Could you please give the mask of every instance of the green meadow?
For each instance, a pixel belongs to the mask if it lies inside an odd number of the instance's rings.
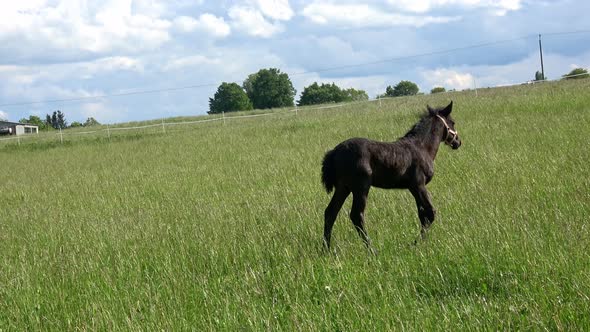
[[[134,130],[73,135],[76,131],[65,130],[63,145],[55,133],[43,133],[32,139],[0,141],[0,331],[53,330],[187,330],[360,331],[383,330],[590,330],[590,79],[538,84],[460,92],[393,99],[322,109],[279,110],[268,116],[224,120]],[[456,152],[442,145],[435,163],[435,176],[428,187],[438,214],[427,241],[412,245],[420,229],[414,200],[408,191],[371,189],[366,213],[367,229],[379,254],[370,256],[348,218],[349,199],[334,224],[332,253],[322,250],[323,212],[330,199],[319,182],[322,155],[344,139],[357,136],[390,142],[405,134],[428,104],[441,107],[453,99],[453,114],[463,145]],[[169,122],[192,119],[165,119]]]

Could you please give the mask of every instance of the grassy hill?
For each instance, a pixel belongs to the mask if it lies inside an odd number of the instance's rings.
[[[0,330],[130,329],[135,330],[392,330],[521,329],[582,330],[590,328],[589,177],[590,80],[533,85],[478,90],[478,96],[472,91],[385,100],[319,110],[306,109],[269,116],[166,127],[165,135],[158,126],[142,130],[113,132],[109,141],[102,132],[96,135],[66,136],[66,144],[58,144],[53,134],[19,145],[12,141],[0,144]],[[346,203],[333,229],[335,253],[327,254],[320,249],[324,209],[329,200],[320,183],[320,164],[324,153],[346,138],[360,136],[380,140],[396,140],[412,126],[427,103],[441,106],[451,99],[456,103],[453,114],[464,145],[456,152],[442,146],[436,159],[436,175],[429,186],[438,215],[427,242],[411,246],[418,232],[418,218],[410,192],[372,189],[366,213],[367,230],[380,254],[369,256],[347,217],[350,201]]]

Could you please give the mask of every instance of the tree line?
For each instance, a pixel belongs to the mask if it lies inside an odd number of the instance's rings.
[[[38,116],[32,115],[27,118],[23,118],[19,120],[20,123],[24,123],[33,125],[38,126],[39,130],[56,129],[56,130],[61,129],[81,127],[88,127],[95,126],[100,124],[97,120],[92,117],[87,118],[87,120],[83,123],[75,121],[69,124],[65,117],[65,114],[58,109],[51,114],[46,114],[45,120],[43,120]]]
[[[366,91],[352,88],[342,88],[333,83],[321,83],[315,82],[304,88],[298,101],[295,104],[296,91],[288,75],[275,68],[262,69],[255,73],[248,75],[242,84],[223,82],[217,89],[213,97],[209,98],[209,109],[208,114],[218,114],[225,112],[245,111],[255,109],[263,109],[298,106],[359,101],[369,100],[369,96]],[[379,94],[378,98],[388,97],[409,96],[419,94],[419,89],[416,83],[404,80],[393,86],[388,86],[384,94]],[[444,87],[434,87],[430,93],[446,92]]]
[[[213,97],[209,98],[209,114],[218,114],[224,112],[244,111],[254,109],[265,109],[295,106],[295,99],[296,91],[288,75],[275,68],[262,69],[255,73],[248,75],[242,84],[223,82],[218,88]],[[309,86],[305,87],[297,103],[298,106],[328,103],[334,103],[352,101],[368,100],[368,96],[365,91],[352,88],[343,89],[334,84],[319,84],[315,82]]]

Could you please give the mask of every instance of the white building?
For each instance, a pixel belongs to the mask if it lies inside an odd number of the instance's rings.
[[[0,135],[16,135],[37,134],[38,132],[38,126],[29,124],[3,121],[0,121]]]

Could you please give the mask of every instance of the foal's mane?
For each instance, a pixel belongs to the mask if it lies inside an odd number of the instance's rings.
[[[437,115],[440,109],[432,109],[428,108],[426,111],[421,114],[418,121],[402,138],[409,138],[418,137],[422,136],[430,130],[432,118]]]

